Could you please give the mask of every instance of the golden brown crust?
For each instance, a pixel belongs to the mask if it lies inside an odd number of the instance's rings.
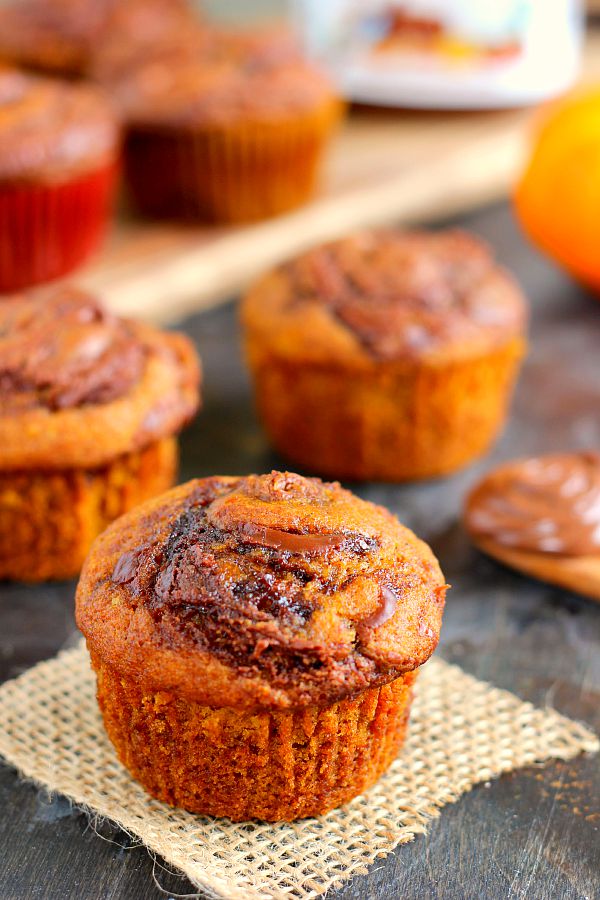
[[[96,542],[82,574],[77,594],[77,619],[92,652],[110,666],[139,681],[144,690],[168,690],[201,703],[218,706],[286,708],[311,704],[324,705],[388,682],[425,662],[437,644],[446,587],[432,551],[385,510],[360,500],[338,486],[286,473],[265,476],[202,479],[179,487],[116,522]]]
[[[140,323],[127,322],[105,313],[94,298],[72,288],[54,288],[4,302],[0,311],[0,470],[87,468],[101,465],[178,431],[196,412],[198,405],[199,364],[193,346],[183,335],[162,332]]]
[[[463,232],[422,232],[369,231],[314,249],[264,276],[249,292],[242,306],[242,318],[249,337],[283,359],[350,367],[355,371],[373,371],[385,364],[390,370],[410,366],[419,360],[437,361],[480,356],[523,334],[526,316],[523,296],[511,277],[496,265],[484,243]]]
[[[119,151],[119,130],[116,117],[108,101],[102,93],[87,85],[76,85],[26,74],[10,69],[0,68],[0,182],[51,182],[79,174],[116,162]]]

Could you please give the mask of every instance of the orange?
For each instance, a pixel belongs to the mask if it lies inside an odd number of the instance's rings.
[[[516,189],[515,204],[518,217],[531,240],[580,280],[600,292],[600,85],[566,97],[549,107],[541,123],[531,157]]]

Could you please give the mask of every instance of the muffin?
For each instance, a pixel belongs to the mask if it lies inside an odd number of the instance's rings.
[[[476,238],[459,231],[430,232],[383,230],[358,234],[312,250],[264,276],[250,290],[241,307],[247,354],[255,385],[258,409],[273,445],[284,455],[306,469],[345,478],[401,481],[445,474],[456,470],[486,450],[501,427],[524,348],[525,306],[521,292],[510,276],[496,265],[486,246]]]
[[[589,451],[573,451],[515,460],[496,467],[477,483],[467,498],[464,515],[465,526],[475,545],[484,552],[509,566],[538,578],[598,599],[600,547],[600,453]]]
[[[9,292],[64,275],[86,259],[97,247],[104,233],[110,210],[120,146],[119,130],[114,113],[104,96],[91,87],[70,84],[0,68],[0,291]]]
[[[192,15],[185,0],[10,0],[0,6],[0,59],[18,66],[65,77],[79,77],[89,74],[92,60],[99,47],[105,46],[118,39],[121,20],[125,16],[136,17],[136,31],[143,34],[154,27],[155,17],[167,22],[171,15],[186,14],[191,21]]]
[[[82,75],[86,70],[91,46],[99,36],[105,12],[110,0],[10,0],[0,6],[0,59],[13,64],[46,73],[70,77]]]
[[[251,221],[280,213],[301,204],[312,194],[323,149],[340,114],[340,105],[326,76],[301,58],[289,39],[277,32],[238,34],[199,30],[149,53],[149,60],[142,62],[137,54],[114,61],[112,74],[105,71],[104,82],[127,125],[125,147],[125,175],[134,202],[145,215],[228,222]]]
[[[136,68],[151,62],[168,59],[173,63],[192,56],[208,47],[210,32],[199,17],[197,7],[193,11],[186,0],[123,0],[117,3],[112,3],[106,14],[103,28],[104,38],[93,47],[90,54],[88,75],[91,79],[112,89],[112,84]]]
[[[287,473],[274,472],[260,476],[206,478],[189,482],[123,516],[97,539],[85,564],[77,591],[77,622],[85,636],[98,681],[98,697],[105,727],[123,763],[152,796],[194,812],[238,819],[286,820],[320,814],[341,804],[369,787],[392,762],[404,740],[416,670],[432,653],[438,640],[446,588],[438,563],[429,548],[384,509],[359,499],[338,485]]]
[[[187,338],[115,317],[104,310],[94,297],[70,287],[61,287],[0,302],[0,577],[28,581],[76,576],[93,539],[107,524],[132,506],[172,486],[177,460],[177,432],[194,414],[198,405],[198,360]]]

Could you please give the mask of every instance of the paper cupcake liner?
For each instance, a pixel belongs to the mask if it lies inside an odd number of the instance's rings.
[[[0,473],[0,578],[27,581],[70,578],[77,575],[93,540],[110,522],[134,506],[172,486],[177,468],[178,451],[176,438],[165,438],[150,445],[143,450],[119,457],[112,463],[97,469],[37,470]]]
[[[133,129],[125,141],[125,175],[133,200],[142,213],[155,217],[179,218],[232,223],[258,220],[292,209],[309,199],[315,189],[319,165],[328,139],[340,115],[340,105],[331,101],[316,112],[290,120],[202,128],[192,131],[165,132],[146,128]]]
[[[276,358],[251,335],[247,342],[248,358],[254,378],[258,411],[274,447],[288,459],[305,469],[336,478],[400,481],[431,477],[455,471],[486,451],[502,428],[525,344],[518,338],[484,356],[430,364],[425,361],[401,367],[383,365],[373,372]]]
[[[116,180],[116,167],[114,163],[69,181],[55,184],[10,185],[0,186],[0,292],[15,291],[65,275],[86,259],[99,245],[106,229]]]
[[[356,698],[344,700],[325,707],[310,707],[294,711],[240,711],[233,708],[211,708],[167,692],[145,693],[137,683],[93,657],[92,662],[98,678],[98,698],[106,730],[123,764],[151,795],[171,805],[192,811],[239,821],[257,818],[270,821],[287,820],[320,814],[344,803],[374,783],[395,758],[406,734],[415,673],[409,673],[382,687],[368,689]]]

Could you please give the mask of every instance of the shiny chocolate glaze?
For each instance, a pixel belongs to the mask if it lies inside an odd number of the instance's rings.
[[[39,407],[56,410],[110,402],[125,394],[142,376],[146,352],[143,341],[139,338],[135,324],[112,315],[103,308],[94,297],[72,287],[60,287],[6,300],[0,303],[0,415]]]
[[[511,549],[569,556],[600,554],[600,453],[582,451],[569,453],[554,454],[521,460],[501,466],[485,477],[470,494],[466,507],[466,526],[474,538],[485,538]]]

